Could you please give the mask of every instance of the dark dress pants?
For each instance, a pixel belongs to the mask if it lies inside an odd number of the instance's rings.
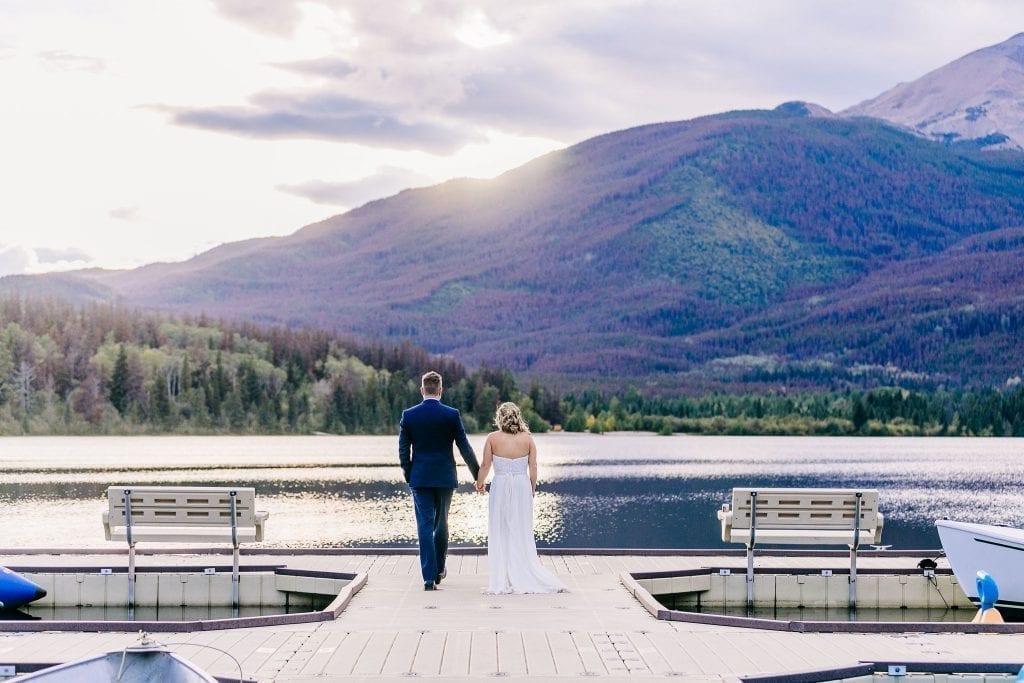
[[[417,487],[412,489],[417,525],[420,562],[424,582],[433,582],[439,573],[444,569],[449,537],[448,526],[448,513],[454,489],[449,488]]]

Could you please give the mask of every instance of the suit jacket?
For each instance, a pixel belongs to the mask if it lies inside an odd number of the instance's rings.
[[[425,399],[418,405],[403,411],[400,424],[399,457],[406,481],[413,488],[421,487],[456,488],[458,484],[453,448],[453,443],[457,446],[474,479],[479,473],[479,464],[466,435],[459,411],[434,399]]]

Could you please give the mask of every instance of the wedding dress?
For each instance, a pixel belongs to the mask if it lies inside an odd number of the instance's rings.
[[[528,470],[528,457],[510,458],[493,456],[494,473],[489,492],[489,536],[488,540],[489,594],[551,593],[566,591],[564,585],[539,562],[533,528],[533,496]]]

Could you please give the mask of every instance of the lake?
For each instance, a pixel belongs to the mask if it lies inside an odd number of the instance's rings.
[[[867,487],[880,489],[880,508],[886,517],[883,541],[897,549],[939,548],[933,522],[937,517],[1024,526],[1024,439],[659,436],[633,433],[589,434],[554,433],[537,435],[540,485],[535,501],[535,527],[540,547],[723,548],[715,513],[735,486]],[[414,512],[397,460],[396,436],[212,437],[0,437],[0,548],[117,546],[104,540],[100,518],[109,484],[240,485],[256,487],[260,508],[270,512],[265,547],[415,546]],[[453,499],[450,523],[453,545],[480,545],[486,542],[487,497],[474,493],[465,466],[459,467],[462,485]],[[473,435],[470,440],[480,454],[484,435]]]

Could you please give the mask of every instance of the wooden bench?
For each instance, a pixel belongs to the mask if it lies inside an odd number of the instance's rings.
[[[721,524],[723,541],[727,543],[743,543],[747,550],[747,606],[753,605],[753,551],[757,543],[785,545],[846,545],[850,550],[850,606],[856,606],[856,560],[858,548],[863,544],[880,543],[884,518],[878,510],[878,491],[873,489],[749,488],[733,488],[731,504],[724,504],[717,514]]]
[[[263,540],[265,523],[270,513],[255,511],[255,489],[250,487],[187,487],[116,485],[107,489],[108,507],[102,516],[106,540],[125,540],[129,547],[129,606],[134,606],[135,566],[135,545],[140,542],[188,543],[215,542],[231,543],[233,550],[232,603],[238,606],[239,544]]]

